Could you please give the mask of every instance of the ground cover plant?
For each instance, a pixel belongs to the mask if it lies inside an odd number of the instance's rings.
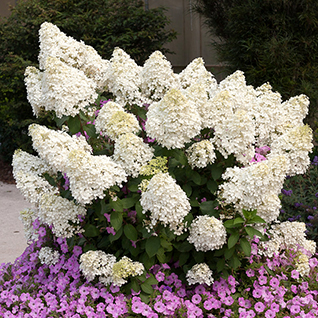
[[[58,128],[54,129],[38,124],[29,125],[29,130],[36,156],[19,149],[13,155],[13,172],[17,186],[34,208],[23,211],[21,217],[30,246],[14,264],[2,264],[0,274],[0,313],[6,317],[174,317],[315,317],[317,313],[317,275],[316,242],[306,239],[304,222],[277,222],[282,207],[280,197],[286,177],[305,173],[311,162],[308,154],[312,149],[312,129],[302,122],[308,111],[309,99],[303,94],[285,101],[268,83],[256,88],[246,85],[243,72],[237,71],[218,84],[211,73],[207,71],[201,58],[194,59],[180,74],[174,74],[170,64],[161,52],[155,50],[141,67],[121,48],[115,48],[110,60],[105,60],[91,47],[68,36],[53,24],[46,22],[41,25],[40,36],[39,68],[32,66],[26,67],[25,80],[29,101],[36,116],[51,111]]]

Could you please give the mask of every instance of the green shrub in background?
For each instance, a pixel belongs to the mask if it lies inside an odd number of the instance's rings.
[[[27,128],[30,123],[35,122],[49,126],[54,125],[49,115],[35,119],[30,106],[27,100],[24,82],[24,73],[26,66],[38,65],[37,57],[39,48],[38,39],[38,31],[43,21],[51,22],[58,26],[61,30],[74,38],[94,47],[105,60],[110,58],[114,47],[119,47],[125,50],[137,63],[142,64],[154,50],[160,50],[164,53],[173,53],[163,48],[164,44],[176,38],[176,32],[165,29],[169,21],[165,15],[163,7],[144,11],[144,1],[134,0],[27,0],[18,2],[10,16],[0,21],[0,155],[10,162],[14,150],[20,148],[27,151],[31,151],[31,143],[27,135]]]
[[[244,71],[247,82],[255,86],[259,86],[265,82],[270,82],[274,89],[280,92],[285,99],[295,95],[306,94],[311,100],[310,112],[305,120],[314,128],[318,115],[318,2],[313,0],[198,0],[195,3],[195,10],[202,14],[209,29],[213,35],[218,37],[221,41],[214,42],[220,61],[226,62],[230,73],[238,69]]]

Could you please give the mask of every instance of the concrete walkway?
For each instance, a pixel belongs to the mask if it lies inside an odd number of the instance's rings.
[[[27,246],[26,240],[24,236],[23,224],[19,219],[19,212],[26,208],[31,207],[31,206],[23,197],[20,193],[15,184],[7,184],[0,182],[0,218],[1,222],[0,227],[0,263],[6,262],[5,263],[9,262],[13,263],[17,257],[21,255]]]

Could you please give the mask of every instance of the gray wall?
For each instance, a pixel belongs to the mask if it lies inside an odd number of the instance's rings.
[[[169,27],[177,31],[179,37],[165,46],[176,53],[175,55],[167,54],[168,59],[172,64],[175,71],[178,72],[185,68],[192,60],[198,57],[202,57],[208,70],[212,72],[219,81],[225,76],[222,73],[223,65],[218,62],[216,54],[211,45],[211,35],[209,35],[208,30],[203,24],[203,22],[200,16],[191,10],[192,0],[145,0],[145,7],[153,8],[163,6],[168,9],[166,14],[171,21]]]
[[[9,7],[11,5],[15,5],[16,1],[17,0],[0,0],[0,17],[7,16],[10,14]]]

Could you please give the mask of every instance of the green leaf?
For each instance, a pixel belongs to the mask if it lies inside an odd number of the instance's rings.
[[[189,253],[181,253],[179,257],[178,256],[179,266],[183,266],[187,261],[190,255]]]
[[[95,237],[99,235],[100,233],[100,231],[92,224],[86,224],[84,227],[85,233],[84,231],[84,236],[87,237]]]
[[[234,219],[233,225],[237,224],[241,224],[245,222],[245,221],[242,217],[238,217]]]
[[[192,246],[188,241],[183,241],[185,242],[182,242],[174,244],[174,245],[178,251],[183,252],[188,252],[193,248],[193,244]]]
[[[137,281],[136,280],[132,280],[131,285],[131,290],[132,288],[135,292],[139,292],[140,291],[140,287]]]
[[[217,181],[222,175],[223,173],[223,168],[218,166],[212,166],[211,173],[211,177],[212,175],[213,180]]]
[[[251,246],[250,244],[246,238],[241,238],[240,241],[240,245],[245,255],[249,257],[251,254]]]
[[[55,117],[54,119],[58,127],[61,128],[64,123],[69,120],[70,116],[62,116],[62,118],[58,118],[54,116]]]
[[[67,122],[69,128],[70,134],[74,135],[74,134],[78,133],[81,129],[81,121],[79,117],[77,116],[75,117],[69,117],[68,121]]]
[[[151,236],[151,237],[147,239],[145,247],[146,251],[146,252],[150,258],[156,255],[161,245],[160,242],[160,238],[157,236]]]
[[[195,184],[200,185],[201,185],[201,177],[199,173],[195,171],[192,171],[191,175],[191,179]]]
[[[145,280],[145,284],[146,283],[150,285],[157,285],[158,283],[157,279],[151,274],[151,276]]]
[[[138,198],[131,197],[127,198],[121,199],[121,202],[124,209],[128,209],[132,207],[134,207],[135,204],[138,200]]]
[[[216,201],[205,201],[200,204],[200,210],[201,210],[203,214],[207,214],[211,216],[212,215],[218,212],[215,209],[215,208],[218,204],[218,202]]]
[[[226,259],[222,258],[217,261],[217,266],[216,264],[217,268],[217,272],[222,272],[223,268],[224,270],[225,264],[225,260]]]
[[[248,223],[266,223],[266,221],[259,216],[255,215],[257,216],[254,216],[254,217],[250,219]]]
[[[235,249],[235,247],[230,248],[232,249],[227,249],[224,254],[225,259],[227,259],[231,258],[234,253]]]
[[[244,228],[246,232],[249,236],[249,237],[253,239],[255,235],[260,237],[264,237],[263,236],[261,232],[257,230],[252,227],[248,226],[247,226]]]
[[[122,225],[123,219],[122,213],[115,211],[114,210],[111,214],[110,219],[112,227],[113,226],[116,231],[120,229]]]
[[[173,157],[180,163],[184,166],[187,165],[187,158],[183,151],[179,149],[173,149],[171,152],[172,157]]]
[[[231,235],[228,240],[228,248],[230,249],[235,246],[239,239],[239,233],[238,232],[231,234]]]
[[[140,287],[141,287],[142,291],[146,293],[147,294],[151,294],[153,293],[153,289],[151,285],[145,282],[146,283],[142,283]]]
[[[224,227],[227,228],[233,228],[235,226],[234,221],[233,219],[229,220],[228,220],[223,223]]]
[[[241,266],[241,262],[237,256],[235,254],[229,261],[229,265],[235,270]]]
[[[118,240],[122,235],[123,231],[122,226],[116,233],[115,235],[111,235],[110,233],[109,237],[109,241],[112,242]]]
[[[132,184],[128,184],[128,189],[132,192],[136,192],[140,189],[138,189],[138,185],[133,183]]]
[[[187,197],[191,197],[190,196],[192,193],[192,187],[187,183],[183,185],[182,188],[185,192],[187,196]]]
[[[114,210],[118,212],[123,212],[123,208],[124,210],[123,206],[122,199],[121,201],[118,197],[116,201],[114,201],[110,200],[110,207]]]
[[[125,235],[128,239],[133,241],[137,241],[138,237],[138,234],[136,228],[131,224],[126,224],[124,227],[124,233]]]
[[[165,263],[167,262],[165,252],[163,248],[161,246],[156,254],[156,256],[160,263]]]
[[[217,182],[216,182],[213,180],[209,180],[207,183],[207,187],[209,191],[213,194],[215,194],[216,190],[217,192],[218,187]]]

